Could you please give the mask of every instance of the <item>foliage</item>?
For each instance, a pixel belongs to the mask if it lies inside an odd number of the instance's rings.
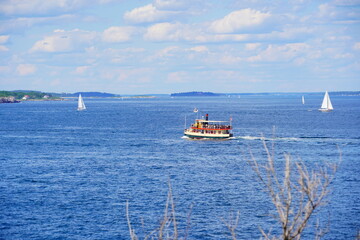
[[[0,91],[0,97],[8,97],[12,96],[16,98],[14,99],[21,99],[26,95],[30,96],[29,97],[29,99],[40,99],[44,98],[45,95],[48,95],[49,97],[53,97],[51,96],[53,95],[45,93],[36,91]]]

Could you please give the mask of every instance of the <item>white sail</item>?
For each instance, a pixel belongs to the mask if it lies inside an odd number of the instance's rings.
[[[303,95],[302,98],[302,104],[305,104],[305,100]]]
[[[78,109],[77,110],[79,111],[87,109],[86,108],[86,106],[85,105],[82,97],[80,93],[79,95],[78,102]]]
[[[319,110],[324,111],[329,111],[333,110],[333,106],[332,106],[328,92],[326,91],[321,107]]]

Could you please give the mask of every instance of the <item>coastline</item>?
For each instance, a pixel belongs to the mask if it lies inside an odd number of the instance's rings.
[[[27,100],[21,99],[19,100],[11,98],[12,97],[3,97],[1,98],[0,99],[0,104],[3,103],[19,103],[31,101],[33,102],[50,101],[72,101],[77,99],[77,97],[67,97],[52,99],[25,99]],[[155,96],[128,96],[124,97],[84,97],[87,99],[149,99],[158,98]]]

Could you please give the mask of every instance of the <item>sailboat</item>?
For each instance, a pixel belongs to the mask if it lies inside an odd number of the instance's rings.
[[[305,100],[303,95],[302,98],[302,104],[305,104]]]
[[[318,110],[324,112],[328,112],[333,110],[333,106],[332,106],[328,92],[327,90],[326,92],[321,106],[322,107]]]
[[[80,93],[78,99],[78,106],[77,110],[80,111],[87,109],[86,108],[86,106],[85,105],[82,97]]]

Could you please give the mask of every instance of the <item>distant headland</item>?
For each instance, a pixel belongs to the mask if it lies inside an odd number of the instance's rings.
[[[122,96],[118,94],[115,94],[103,92],[87,92],[65,93],[53,93],[45,92],[30,90],[15,90],[13,91],[0,91],[0,103],[18,103],[24,101],[61,101],[73,98],[77,98],[80,94],[86,98],[153,98],[156,96],[150,95],[130,95]]]
[[[212,97],[221,96],[225,94],[221,94],[210,92],[200,92],[194,91],[192,92],[187,92],[177,93],[173,93],[172,92],[171,97]]]
[[[62,100],[61,98],[50,93],[46,93],[38,91],[26,90],[16,90],[14,91],[0,91],[0,103],[18,103],[22,101],[37,101],[41,100],[45,101],[56,100]]]

